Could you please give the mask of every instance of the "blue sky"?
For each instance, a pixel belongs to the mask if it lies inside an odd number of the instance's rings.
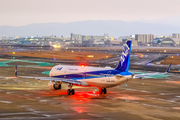
[[[92,20],[112,20],[135,21],[147,21],[149,22],[164,19],[162,18],[167,18],[167,23],[173,21],[168,21],[169,18],[174,17],[179,18],[180,14],[179,6],[180,4],[180,0],[0,0],[0,26],[6,25],[13,26],[21,26],[34,23],[48,23],[52,22],[65,23],[77,21]]]

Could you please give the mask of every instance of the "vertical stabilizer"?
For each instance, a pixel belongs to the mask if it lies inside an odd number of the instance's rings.
[[[130,55],[131,51],[131,47],[132,41],[127,41],[127,42],[124,47],[120,60],[118,66],[114,69],[121,71],[128,71],[129,69]]]

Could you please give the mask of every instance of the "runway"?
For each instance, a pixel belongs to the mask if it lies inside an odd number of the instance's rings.
[[[107,119],[120,120],[118,119],[127,120],[138,120],[151,119],[155,120],[170,119],[176,120],[180,119],[180,97],[179,93],[180,89],[180,83],[179,79],[180,77],[176,74],[170,73],[169,77],[142,79],[135,79],[121,85],[112,88],[108,88],[107,91],[108,91],[106,95],[102,94],[103,95],[98,94],[97,88],[90,88],[74,87],[76,93],[73,97],[72,95],[68,96],[66,92],[67,88],[67,84],[62,84],[62,90],[50,91],[48,88],[47,82],[43,80],[40,84],[37,80],[31,79],[23,79],[14,77],[14,67],[12,62],[9,66],[0,66],[1,79],[0,80],[0,120],[25,119],[29,120],[34,119],[41,119],[45,120],[52,119],[103,119],[101,120]],[[45,71],[49,71],[51,69],[51,65],[49,66],[40,66],[36,63],[28,63],[27,61],[23,63],[20,61],[15,62],[22,65],[18,67],[18,75],[37,76],[37,75],[44,76],[48,76],[45,74],[41,74]],[[143,72],[145,71],[130,70],[136,72]]]

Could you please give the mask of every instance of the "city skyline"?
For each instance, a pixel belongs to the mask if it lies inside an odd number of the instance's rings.
[[[102,34],[107,33],[111,36],[115,36],[114,37],[131,35],[136,34],[152,34],[162,36],[166,36],[171,34],[172,33],[179,33],[180,29],[180,26],[174,26],[161,24],[157,24],[138,22],[133,22],[115,21],[85,21],[81,22],[63,23],[48,23],[34,24],[23,26],[18,27],[8,26],[0,26],[0,36],[4,35],[11,36],[37,36],[47,36],[51,35],[62,36],[62,35],[66,37],[70,36],[70,33],[88,35],[104,35]]]
[[[69,0],[67,1],[61,0],[8,0],[0,0],[1,4],[0,5],[0,27],[5,25],[10,26],[22,26],[30,24],[49,23],[66,23],[79,21],[94,20],[111,20],[134,21],[140,21],[154,23],[167,23],[165,24],[179,23],[180,18],[180,14],[179,7],[180,1],[178,0],[125,0],[127,1],[121,0],[75,0]]]

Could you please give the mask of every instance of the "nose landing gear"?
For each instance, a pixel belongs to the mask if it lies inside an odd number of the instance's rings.
[[[107,92],[106,88],[99,88],[99,93],[102,94],[102,93],[106,94]]]
[[[68,95],[72,94],[73,96],[75,94],[75,90],[73,89],[68,89],[67,92]]]
[[[75,90],[73,89],[72,88],[73,84],[69,84],[68,87],[71,88],[67,90],[67,94],[70,95],[70,94],[74,95],[75,94]]]

